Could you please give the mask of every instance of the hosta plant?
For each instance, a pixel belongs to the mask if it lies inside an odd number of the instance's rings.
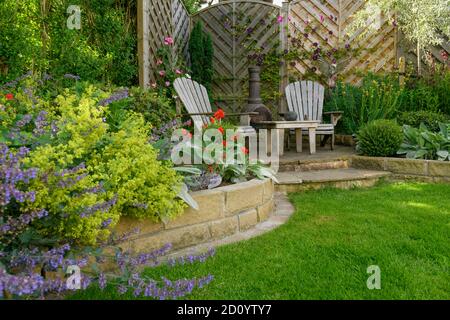
[[[407,158],[416,159],[422,159],[446,161],[450,161],[450,124],[439,123],[440,131],[437,133],[432,132],[422,123],[419,128],[414,128],[410,126],[406,125],[403,128],[404,138],[404,142],[397,153],[401,155],[406,155]]]

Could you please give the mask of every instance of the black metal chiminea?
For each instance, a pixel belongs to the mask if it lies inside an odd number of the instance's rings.
[[[251,124],[258,123],[262,121],[272,121],[272,116],[270,111],[263,103],[260,94],[261,90],[260,77],[261,68],[258,66],[250,66],[249,69],[249,95],[248,104],[245,111],[248,112],[258,112],[260,115],[251,116]]]

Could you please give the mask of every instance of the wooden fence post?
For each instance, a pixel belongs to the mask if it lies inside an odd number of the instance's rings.
[[[285,51],[289,49],[288,43],[288,39],[289,17],[290,6],[289,2],[283,2],[282,7],[280,12],[283,19],[282,23],[280,23],[280,54],[284,57]],[[287,112],[287,107],[284,90],[288,84],[288,68],[286,60],[282,58],[280,65],[280,89],[279,108],[281,112]]]
[[[149,88],[150,84],[150,61],[149,38],[149,26],[150,22],[148,10],[149,10],[149,1],[145,0],[138,0],[137,10],[138,48],[139,72],[139,81],[140,87],[144,89]]]
[[[405,57],[400,57],[399,60],[399,84],[402,88],[405,84],[405,80],[406,66],[406,61]]]

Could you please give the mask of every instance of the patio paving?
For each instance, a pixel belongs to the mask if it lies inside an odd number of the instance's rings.
[[[291,150],[285,150],[284,155],[280,159],[280,163],[283,164],[295,162],[310,162],[319,161],[321,162],[330,160],[343,159],[343,158],[347,159],[356,154],[356,152],[353,147],[337,145],[335,146],[335,150],[330,150],[330,146],[322,147],[317,146],[317,153],[313,155],[309,154],[307,144],[305,144],[304,149],[302,153],[298,153],[291,148]]]

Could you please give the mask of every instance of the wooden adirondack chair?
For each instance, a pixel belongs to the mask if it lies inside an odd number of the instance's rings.
[[[298,120],[316,120],[322,122],[316,130],[316,134],[325,136],[321,143],[323,147],[326,143],[327,139],[331,136],[331,149],[334,150],[335,140],[335,127],[344,113],[340,111],[327,112],[323,113],[324,92],[324,88],[320,83],[309,81],[300,81],[298,82],[292,83],[287,86],[285,92],[289,111],[297,113],[298,117]],[[331,124],[326,124],[322,123],[323,119],[323,115],[331,115]],[[302,135],[307,135],[308,131],[304,131]]]
[[[174,82],[174,87],[179,97],[179,98],[186,108],[194,123],[195,127],[199,130],[201,130],[203,126],[209,124],[211,116],[214,115],[210,102],[206,88],[195,81],[191,79],[183,77],[184,78],[177,78]],[[241,125],[238,127],[238,131],[246,136],[252,135],[256,135],[256,132],[254,128],[250,126],[250,115],[257,115],[258,113],[251,112],[249,113],[227,113],[226,116],[239,116]]]

